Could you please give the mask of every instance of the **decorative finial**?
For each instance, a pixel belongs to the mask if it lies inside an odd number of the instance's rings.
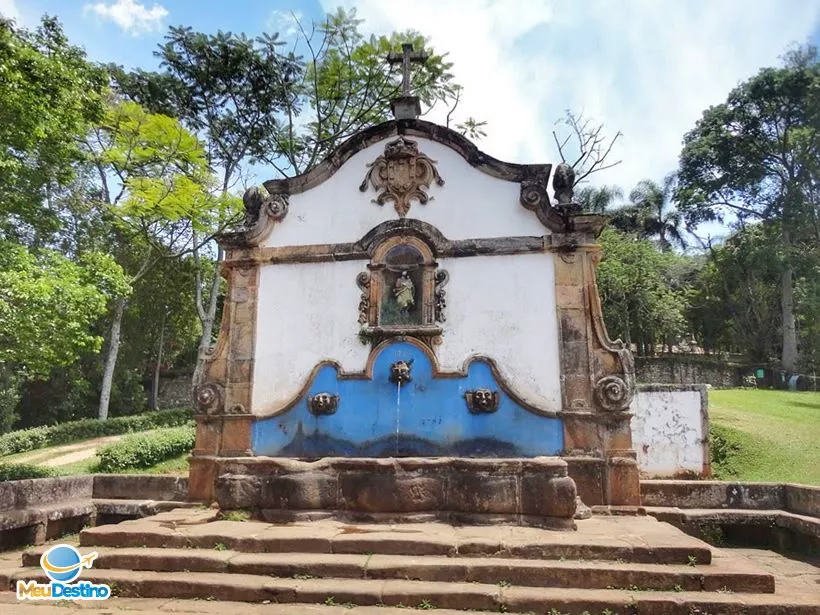
[[[573,167],[565,163],[561,163],[556,168],[553,177],[553,183],[554,195],[558,206],[568,206],[572,203],[573,191],[575,179],[575,173]]]
[[[419,98],[411,94],[411,63],[423,63],[430,57],[422,52],[414,52],[412,43],[403,43],[401,53],[390,53],[387,58],[388,63],[393,64],[400,63],[402,72],[402,95],[391,102],[391,108],[396,119],[415,119],[420,115],[421,111]]]
[[[565,232],[572,232],[574,229],[574,222],[572,216],[581,211],[581,206],[577,203],[573,202],[573,192],[575,181],[575,172],[572,166],[563,162],[556,167],[553,177],[552,183],[556,202],[555,209],[560,213],[563,223]]]

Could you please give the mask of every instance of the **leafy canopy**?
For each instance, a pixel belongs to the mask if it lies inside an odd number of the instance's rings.
[[[707,109],[692,131],[686,134],[680,160],[678,197],[682,210],[690,223],[721,219],[725,211],[732,211],[738,218],[765,219],[784,218],[792,225],[806,214],[811,201],[809,194],[817,182],[820,151],[820,68],[816,49],[811,47],[795,51],[788,56],[786,67],[766,68],[731,91],[726,102]]]
[[[237,207],[237,199],[227,195],[212,195],[211,188],[213,180],[202,145],[196,137],[176,120],[165,115],[150,113],[136,103],[129,101],[112,102],[107,109],[104,121],[87,142],[89,151],[99,168],[103,203],[114,215],[123,232],[136,234],[152,248],[169,256],[191,249],[192,231],[210,229],[213,219]]]
[[[649,355],[654,354],[655,345],[663,343],[669,344],[677,342],[687,331],[685,308],[689,291],[687,283],[680,283],[685,276],[678,273],[686,259],[670,252],[661,252],[649,241],[607,227],[600,236],[603,258],[597,272],[599,290],[608,331],[629,343],[635,343],[640,354]]]
[[[412,66],[413,91],[426,107],[456,99],[458,90],[445,57],[434,52],[423,36],[413,31],[366,38],[360,31],[361,22],[354,11],[338,10],[310,27],[296,21],[295,34],[286,39],[275,33],[254,38],[223,31],[211,36],[185,28],[171,28],[156,55],[161,60],[161,72],[138,71],[131,73],[112,68],[118,91],[152,111],[171,114],[206,141],[210,166],[222,169],[225,189],[242,163],[272,164],[283,177],[303,172],[315,165],[343,140],[365,128],[390,119],[390,101],[401,93],[400,69],[387,63],[387,54],[400,51],[402,43],[410,43],[430,56],[425,64]]]
[[[55,185],[67,183],[74,174],[75,165],[82,157],[77,141],[92,124],[100,119],[103,109],[101,95],[105,86],[104,72],[88,63],[82,50],[69,44],[56,19],[46,17],[35,31],[16,29],[11,21],[0,20],[0,157],[0,236],[30,242],[40,235],[48,235],[60,227],[57,213],[48,207],[47,198]]]
[[[81,353],[99,351],[103,339],[92,332],[92,326],[105,312],[110,298],[127,294],[130,290],[122,270],[110,256],[98,253],[83,254],[78,264],[49,249],[34,254],[23,246],[0,240],[0,365],[7,366],[30,377],[46,376],[52,367],[72,364]]]

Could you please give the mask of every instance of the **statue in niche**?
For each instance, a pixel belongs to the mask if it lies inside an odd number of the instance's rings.
[[[382,291],[379,324],[388,326],[407,325],[422,325],[423,299],[418,294],[424,289],[423,264],[424,260],[420,252],[413,245],[399,244],[390,249],[385,258],[385,267],[381,270],[382,282]]]
[[[417,291],[423,284],[421,268],[385,268],[382,274],[384,280],[379,323],[383,325],[422,325],[422,306],[416,295]]]
[[[399,306],[401,312],[408,313],[415,304],[414,293],[415,295],[415,287],[407,271],[403,271],[399,277],[397,277],[393,290],[394,296],[396,301]]]

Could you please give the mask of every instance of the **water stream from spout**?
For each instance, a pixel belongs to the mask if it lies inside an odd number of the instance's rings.
[[[399,443],[400,421],[400,401],[401,397],[400,393],[401,389],[401,382],[397,381],[397,390],[396,417],[396,426],[395,449],[395,453],[397,457],[399,453]]]

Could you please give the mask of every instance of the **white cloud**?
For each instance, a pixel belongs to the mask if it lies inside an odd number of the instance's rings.
[[[102,19],[113,21],[123,30],[134,35],[160,30],[163,26],[163,22],[169,11],[163,6],[155,3],[150,9],[144,4],[139,3],[134,0],[118,0],[111,4],[100,2],[93,4],[85,4],[84,13],[92,12]]]
[[[272,33],[277,32],[284,38],[288,39],[293,37],[299,33],[299,22],[304,22],[304,14],[300,11],[288,11],[273,9],[269,14],[266,25],[268,31]]]
[[[457,112],[460,118],[470,116],[489,121],[488,136],[478,145],[494,157],[519,162],[555,162],[557,156],[551,132],[566,109],[580,110],[602,122],[611,133],[621,129],[624,135],[613,154],[624,163],[595,177],[595,183],[617,183],[628,190],[643,177],[659,180],[676,167],[682,138],[708,106],[725,100],[730,89],[765,65],[774,65],[791,42],[805,42],[820,18],[820,4],[813,0],[793,0],[785,11],[781,0],[689,0],[639,0],[615,3],[604,0],[577,2],[550,2],[543,0],[485,0],[467,3],[462,0],[416,0],[404,3],[387,3],[380,0],[342,0],[347,9],[355,6],[368,31],[381,33],[412,28],[430,36],[436,51],[449,51],[457,81],[466,88]],[[324,10],[333,10],[339,0],[321,0]],[[443,114],[429,118],[442,122]]]
[[[0,0],[0,16],[5,18],[14,20],[17,24],[21,24],[21,15],[19,9],[16,5],[15,0]]]

